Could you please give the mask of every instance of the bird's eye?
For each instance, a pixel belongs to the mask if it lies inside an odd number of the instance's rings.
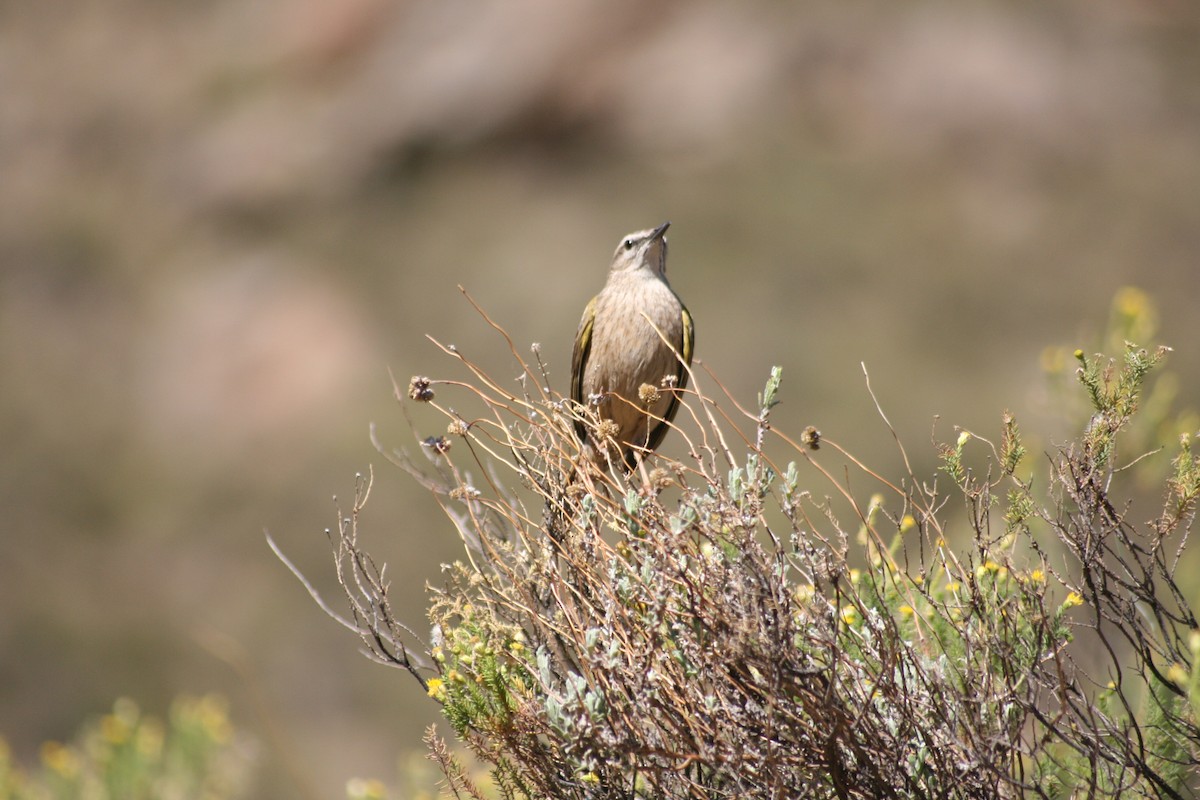
[[[635,244],[635,240],[631,238],[624,240],[623,244],[624,250],[628,251],[633,249]]]

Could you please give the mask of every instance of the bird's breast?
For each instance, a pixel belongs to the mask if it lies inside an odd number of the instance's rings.
[[[636,403],[638,389],[642,384],[661,385],[664,376],[676,374],[676,358],[673,351],[681,348],[683,337],[682,306],[670,288],[659,279],[635,279],[610,283],[597,299],[592,335],[591,351],[583,381],[585,394],[616,393]]]

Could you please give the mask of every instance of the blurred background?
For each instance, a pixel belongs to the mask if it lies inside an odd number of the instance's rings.
[[[697,319],[697,357],[749,403],[775,363],[785,370],[778,424],[795,432],[809,424],[886,470],[896,455],[865,389],[860,362],[921,474],[935,471],[930,429],[950,440],[956,424],[995,434],[1005,407],[1049,438],[1058,431],[1045,388],[1056,346],[1096,348],[1119,288],[1136,285],[1156,307],[1184,402],[1200,390],[1200,17],[1192,3],[1077,0],[1059,3],[638,2],[306,0],[111,0],[77,4],[9,3],[0,8],[0,596],[0,732],[23,761],[123,695],[160,712],[177,693],[218,691],[229,697],[233,721],[258,741],[258,797],[340,797],[354,775],[394,782],[437,710],[412,679],[361,658],[356,639],[326,618],[264,544],[265,529],[329,598],[338,600],[324,530],[352,497],[355,474],[375,467],[375,487],[361,525],[368,548],[388,564],[401,617],[423,624],[424,587],[460,549],[433,499],[373,450],[369,424],[387,445],[415,449],[389,376],[462,374],[424,336],[455,344],[499,378],[518,374],[505,346],[455,289],[461,283],[526,353],[537,341],[557,388],[566,392],[574,327],[623,233],[672,220],[670,279]]]

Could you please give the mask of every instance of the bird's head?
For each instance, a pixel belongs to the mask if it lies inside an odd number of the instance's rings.
[[[640,269],[646,269],[664,277],[666,272],[667,242],[665,232],[671,223],[667,222],[658,227],[631,233],[622,238],[614,254],[611,270],[613,273],[624,272],[634,272]]]

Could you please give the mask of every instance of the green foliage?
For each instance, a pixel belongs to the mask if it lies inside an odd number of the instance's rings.
[[[1095,339],[1094,349],[1121,355],[1112,360],[1097,354],[1088,356],[1084,349],[1047,348],[1043,356],[1043,367],[1055,399],[1055,407],[1073,428],[1082,420],[1087,420],[1088,433],[1098,439],[1092,444],[1102,456],[1114,421],[1119,423],[1124,449],[1140,455],[1171,444],[1184,432],[1193,433],[1200,429],[1200,415],[1194,405],[1178,408],[1179,379],[1172,371],[1154,369],[1170,350],[1162,347],[1142,354],[1130,342],[1150,341],[1156,337],[1159,323],[1156,307],[1145,293],[1135,287],[1124,287],[1115,294],[1106,331]],[[1141,490],[1154,490],[1163,478],[1168,465],[1162,460],[1148,460],[1140,464],[1134,476]],[[1114,381],[1116,374],[1132,356],[1135,368]],[[1076,391],[1081,384],[1085,392]]]
[[[535,658],[526,645],[524,632],[514,626],[496,626],[493,616],[479,613],[475,607],[456,597],[440,596],[431,611],[431,616],[443,621],[441,641],[433,647],[432,654],[441,676],[427,681],[427,693],[443,705],[444,712],[460,737],[482,720],[489,720],[493,734],[511,724],[511,718],[521,700],[529,697],[534,682],[531,671],[536,668]],[[452,569],[469,580],[469,574],[460,563]]]
[[[781,385],[782,377],[782,369],[776,365],[771,370],[763,392],[759,393],[758,398],[758,405],[760,409],[760,418],[765,419],[769,413],[778,403],[778,393]]]
[[[1200,494],[1200,459],[1193,455],[1191,445],[1192,435],[1182,434],[1179,441],[1179,452],[1172,461],[1173,473],[1168,482],[1168,486],[1172,503],[1168,511],[1173,519],[1182,519],[1194,513],[1197,498]]]
[[[1087,393],[1095,412],[1083,438],[1098,468],[1107,467],[1116,443],[1116,434],[1124,429],[1136,411],[1146,377],[1165,357],[1170,348],[1160,347],[1152,353],[1126,342],[1123,362],[1119,366],[1115,360],[1098,357],[1088,358],[1080,349],[1074,354],[1080,365],[1079,378]]]
[[[247,759],[238,749],[224,701],[214,696],[198,698],[181,697],[173,704],[166,724],[155,718],[143,715],[135,703],[127,699],[117,700],[111,713],[84,727],[71,743],[47,742],[41,748],[41,768],[28,773],[13,762],[6,747],[0,741],[0,800],[159,800],[163,798],[202,798],[214,800],[245,797]]]
[[[955,485],[961,488],[967,488],[968,474],[963,462],[963,454],[967,444],[973,436],[968,432],[962,431],[953,446],[943,444],[939,448],[939,452],[942,462],[942,470],[951,478]]]

